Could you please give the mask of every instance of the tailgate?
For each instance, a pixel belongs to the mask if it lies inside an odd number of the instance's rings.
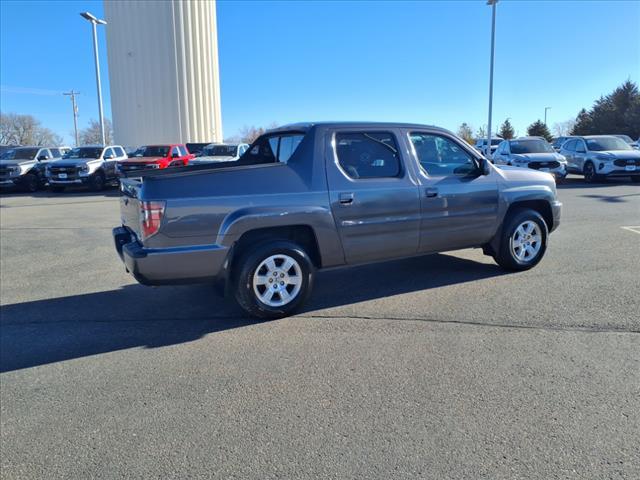
[[[122,178],[120,186],[121,192],[120,202],[121,218],[122,225],[134,232],[139,237],[140,235],[140,204],[139,197],[142,186],[142,179],[138,178]]]

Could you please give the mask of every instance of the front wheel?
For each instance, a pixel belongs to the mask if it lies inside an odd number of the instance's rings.
[[[236,299],[240,307],[253,317],[268,319],[280,318],[291,315],[305,303],[312,289],[314,274],[314,266],[304,249],[292,242],[281,240],[274,240],[259,245],[240,257],[237,262],[232,273]]]
[[[23,184],[24,190],[30,193],[34,193],[38,190],[40,185],[40,180],[35,174],[29,173],[24,176]]]
[[[494,257],[495,261],[504,269],[516,271],[528,270],[538,264],[546,252],[548,229],[544,220],[539,213],[531,209],[522,209],[516,211],[507,218],[503,228],[499,251]]]
[[[106,180],[104,174],[101,172],[97,172],[92,176],[90,178],[89,185],[91,190],[95,192],[102,191],[105,187]]]
[[[594,164],[592,162],[588,162],[584,165],[583,172],[584,178],[587,183],[595,183],[602,180],[601,176],[597,175]]]

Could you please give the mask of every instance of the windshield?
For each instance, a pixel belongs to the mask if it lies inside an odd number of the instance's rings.
[[[546,141],[534,139],[536,140],[517,140],[509,142],[510,144],[510,150],[512,154],[519,154],[542,153],[551,153],[555,151],[553,149]]]
[[[629,144],[630,144],[634,143],[632,139],[629,136],[625,135],[616,135],[617,138],[619,138],[625,142]]]
[[[12,149],[7,151],[3,153],[1,159],[16,160],[33,160],[39,150],[38,148],[19,148],[17,149]]]
[[[203,148],[203,156],[220,156],[224,157],[231,156],[236,156],[237,152],[237,145],[216,145]]]
[[[72,149],[63,156],[64,159],[96,159],[100,157],[104,148],[98,147],[80,147]]]
[[[169,146],[144,146],[136,150],[132,156],[137,157],[167,157],[169,150]]]
[[[588,150],[593,151],[601,151],[624,150],[630,150],[633,148],[619,138],[615,137],[597,137],[593,138],[589,138],[585,139],[586,141]]]

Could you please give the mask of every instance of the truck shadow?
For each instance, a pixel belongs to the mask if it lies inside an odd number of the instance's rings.
[[[6,188],[0,189],[0,198],[8,198],[12,197],[23,198],[57,198],[72,197],[70,198],[87,197],[91,198],[98,197],[116,197],[120,196],[120,191],[118,187],[109,185],[103,190],[99,192],[88,191],[86,187],[69,187],[62,192],[56,192],[46,189],[42,189],[36,192],[25,192],[18,189],[13,189]]]
[[[256,324],[260,321],[244,317],[241,310],[229,299],[224,299],[216,295],[211,287],[207,285],[151,288],[133,284],[116,290],[6,305],[0,308],[0,372],[5,372],[136,347],[153,348],[194,341],[209,334]],[[313,295],[303,313],[309,314],[318,310],[411,292],[478,280],[504,274],[497,266],[472,261],[448,255],[436,255],[323,272],[319,273]]]

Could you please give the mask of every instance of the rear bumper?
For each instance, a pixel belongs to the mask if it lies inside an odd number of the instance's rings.
[[[159,285],[197,283],[212,281],[220,277],[224,271],[229,249],[218,245],[175,247],[160,249],[151,249],[143,247],[132,232],[123,227],[116,227],[112,232],[116,250],[127,270],[140,283],[146,285]]]
[[[561,216],[562,204],[561,202],[556,200],[557,201],[551,202],[551,212],[552,210],[553,223],[549,231],[551,232],[557,229],[559,225],[561,220]]]

